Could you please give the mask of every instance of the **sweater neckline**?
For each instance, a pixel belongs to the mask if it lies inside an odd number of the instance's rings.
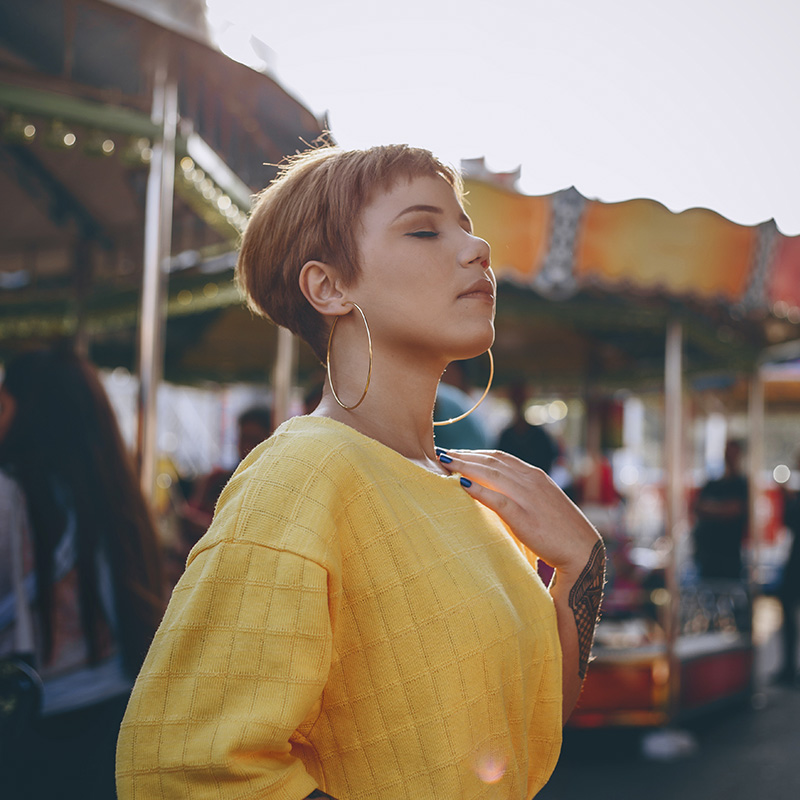
[[[292,418],[283,423],[279,429],[287,429],[309,425],[313,426],[318,424],[322,426],[337,429],[345,433],[352,439],[373,450],[385,460],[391,461],[412,475],[422,478],[430,478],[451,484],[460,482],[461,473],[454,472],[447,475],[433,472],[415,463],[394,449],[342,422],[324,416],[300,415]]]

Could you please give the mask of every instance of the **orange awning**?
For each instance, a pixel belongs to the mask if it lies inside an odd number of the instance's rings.
[[[477,233],[492,244],[492,263],[499,278],[530,285],[546,296],[551,286],[561,287],[561,297],[588,287],[671,298],[690,298],[696,302],[738,307],[747,312],[769,311],[794,323],[800,322],[800,237],[783,237],[772,221],[755,226],[738,225],[710,210],[696,208],[675,214],[654,200],[638,199],[614,204],[588,200],[572,189],[541,196],[528,196],[477,178],[466,178],[467,206]]]
[[[467,206],[477,234],[488,240],[492,247],[492,261],[496,274],[512,276],[517,280],[526,282],[535,278],[542,266],[549,243],[549,230],[551,226],[551,208],[548,196],[525,196],[479,181],[467,181]]]
[[[734,302],[743,297],[747,287],[749,268],[756,242],[756,230],[735,224],[710,211],[695,208],[676,215],[652,200],[636,200],[617,204],[588,202],[579,228],[574,270],[580,283],[593,282],[616,285],[620,284],[675,296],[690,295]]]
[[[768,299],[774,311],[781,311],[783,316],[789,316],[793,322],[800,322],[800,236],[794,237],[781,237],[776,247],[776,252],[767,287]],[[775,308],[776,304],[783,304],[783,307]]]

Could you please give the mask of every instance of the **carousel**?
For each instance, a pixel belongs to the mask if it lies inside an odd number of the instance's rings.
[[[154,490],[156,390],[161,380],[184,381],[207,375],[199,364],[213,362],[217,380],[269,375],[276,336],[268,322],[250,319],[231,280],[233,253],[254,193],[270,182],[280,161],[321,136],[324,126],[272,77],[231,60],[210,43],[202,0],[40,0],[35,3],[5,3],[0,10],[0,212],[5,223],[0,234],[0,360],[40,342],[69,337],[100,367],[126,367],[137,375],[139,383],[137,453],[146,496]],[[246,327],[250,347],[241,347],[241,327]]]
[[[495,358],[500,381],[524,378],[543,392],[583,401],[579,444],[592,467],[580,481],[576,499],[605,539],[610,558],[604,609],[583,694],[569,724],[575,727],[660,726],[748,697],[754,686],[753,602],[774,578],[770,557],[781,539],[780,494],[771,474],[776,464],[785,467],[799,441],[786,438],[800,405],[800,237],[785,237],[771,220],[755,227],[739,226],[707,209],[691,209],[677,215],[651,199],[609,204],[585,198],[572,188],[546,196],[525,196],[513,191],[513,175],[492,176],[480,160],[466,164],[467,205],[477,233],[492,243],[494,267],[500,284]],[[692,510],[710,438],[723,447],[726,424],[748,441],[749,531],[745,546],[747,576],[740,580],[700,580],[692,559]],[[625,454],[613,472],[610,462]],[[636,441],[624,443],[623,429]]]
[[[514,191],[513,176],[493,176],[477,161],[465,163],[468,208],[477,233],[490,242],[499,283],[495,356],[497,389],[519,381],[581,409],[575,440],[592,469],[580,475],[579,504],[602,532],[611,555],[607,599],[584,692],[571,725],[662,725],[748,695],[753,684],[752,602],[764,585],[762,554],[780,534],[768,477],[774,446],[767,446],[772,414],[797,413],[800,395],[782,370],[800,359],[800,237],[784,237],[773,223],[742,227],[702,208],[675,214],[650,199],[608,204],[584,198],[574,188],[535,198]],[[325,126],[267,75],[232,61],[209,43],[200,2],[41,0],[35,4],[6,4],[0,11],[0,210],[7,223],[0,234],[0,360],[38,342],[73,337],[99,367],[126,367],[138,376],[137,450],[145,492],[153,491],[155,463],[155,391],[160,382],[271,382],[277,423],[288,416],[293,393],[319,368],[307,347],[245,310],[233,281],[235,249],[253,193],[268,183],[279,160],[318,138]],[[750,495],[749,580],[710,586],[698,581],[690,568],[691,497],[697,486],[695,431],[720,416],[737,415],[748,435]],[[613,464],[638,412],[639,463]],[[476,385],[486,378],[478,361],[466,369]]]

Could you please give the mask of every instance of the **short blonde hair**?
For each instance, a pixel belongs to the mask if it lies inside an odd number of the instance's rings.
[[[398,180],[427,176],[440,176],[452,187],[460,200],[464,194],[460,175],[427,150],[403,145],[389,145],[360,150],[345,150],[330,145],[314,148],[286,159],[274,181],[257,196],[243,237],[236,268],[236,279],[253,311],[292,331],[305,340],[323,364],[326,356],[328,327],[324,319],[310,304],[299,287],[299,275],[304,264],[313,259],[334,266],[347,286],[360,275],[357,227],[363,210],[377,192],[389,190]]]

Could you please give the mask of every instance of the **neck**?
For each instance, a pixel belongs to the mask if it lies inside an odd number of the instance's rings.
[[[434,471],[443,472],[435,456],[432,419],[437,386],[445,365],[429,363],[418,357],[413,364],[399,363],[401,359],[375,354],[369,389],[363,401],[357,408],[346,410],[337,403],[326,380],[321,402],[313,415],[325,416],[343,423],[393,449],[410,460]],[[333,377],[339,398],[347,405],[357,402],[363,391],[368,370],[366,358],[363,364],[354,364],[334,370]]]

